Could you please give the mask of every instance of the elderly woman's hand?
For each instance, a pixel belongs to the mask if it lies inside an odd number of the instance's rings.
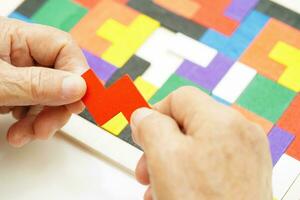
[[[0,17],[0,109],[0,113],[6,113],[11,112],[18,121],[11,126],[8,132],[7,138],[10,144],[14,146],[19,147],[34,139],[46,139],[51,136],[67,122],[72,113],[78,113],[82,111],[84,107],[80,100],[85,93],[86,87],[84,80],[79,75],[86,70],[87,64],[81,50],[72,39],[69,34],[50,27],[25,23],[20,21],[8,19]]]

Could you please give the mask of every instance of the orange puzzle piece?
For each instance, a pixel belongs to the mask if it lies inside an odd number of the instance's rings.
[[[183,0],[154,0],[155,3],[177,14],[187,18],[190,19],[194,16],[200,7],[201,6],[194,1],[192,0],[181,1]]]
[[[295,139],[289,147],[287,151],[287,154],[299,160],[300,162],[300,94],[298,94],[293,101],[290,106],[285,112],[281,118],[278,123],[278,126],[283,129],[294,135],[295,135]]]
[[[200,5],[200,9],[196,12],[192,19],[198,23],[203,25],[209,28],[215,29],[217,31],[229,36],[230,35],[234,32],[239,25],[239,22],[232,19],[228,17],[224,14],[226,10],[230,5],[232,1],[233,0],[192,0],[194,1]]]
[[[98,125],[102,126],[103,125],[115,116],[121,112],[129,122],[132,113],[137,109],[141,107],[150,107],[146,101],[138,91],[130,77],[126,75],[121,78],[108,88],[105,88],[101,82],[97,77],[94,72],[90,69],[82,75],[86,82],[87,86],[87,90],[86,94],[83,99],[84,103]]]
[[[277,43],[277,42],[282,41],[297,48],[300,48],[300,31],[284,23],[272,18],[269,21],[264,28],[252,43],[243,55],[241,56],[240,61],[254,68],[261,74],[275,81],[277,81],[285,69],[285,66],[271,59],[269,56],[270,53]]]
[[[76,0],[74,1],[85,7],[89,9],[93,8],[99,1],[100,0]]]
[[[79,44],[83,48],[96,55],[101,55],[106,50],[110,47],[111,43],[108,41],[96,35],[96,31],[101,27],[103,23],[109,19],[113,19],[121,23],[121,24],[128,25],[137,17],[139,13],[131,8],[118,2],[113,1],[109,0],[103,0],[99,3],[84,16],[75,27],[71,30],[71,34]]]

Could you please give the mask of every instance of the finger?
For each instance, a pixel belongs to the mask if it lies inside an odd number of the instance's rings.
[[[28,112],[27,116],[17,122],[11,126],[9,130],[7,135],[7,139],[10,144],[15,147],[21,147],[31,141],[35,139],[46,139],[50,137],[66,123],[71,115],[68,111],[64,106],[49,108],[44,108],[43,111],[41,106],[34,106]]]
[[[135,142],[143,148],[146,154],[149,151],[159,151],[161,145],[167,145],[170,141],[170,139],[173,140],[179,139],[177,137],[182,135],[182,134],[177,124],[173,119],[168,116],[159,113],[153,110],[146,108],[140,108],[133,113],[131,121],[132,134]]]
[[[29,108],[27,113],[25,117],[13,124],[9,129],[7,135],[7,139],[10,144],[15,147],[21,147],[33,140],[34,140],[34,134],[33,123],[36,118],[37,115],[43,110],[43,106],[38,105],[36,106],[32,106]]]
[[[82,101],[77,101],[77,102],[66,105],[67,110],[68,109],[70,113],[79,114],[84,111],[85,106]]]
[[[144,200],[153,200],[152,195],[152,190],[151,186],[149,186],[146,191],[144,195]]]
[[[57,107],[45,107],[43,111],[38,114],[33,124],[34,134],[35,138],[44,140],[49,138],[53,136],[59,129],[65,125],[71,116],[71,114],[65,106],[59,106]]]
[[[46,68],[38,67],[15,68],[0,60],[0,66],[2,66],[0,74],[2,84],[0,86],[0,105],[10,106],[11,105],[17,106],[30,105],[34,105],[38,104],[55,106],[69,104],[80,100],[84,94],[86,89],[86,84],[82,77],[64,71]]]
[[[238,112],[236,112],[217,102],[205,93],[194,87],[183,87],[173,92],[163,100],[155,105],[154,109],[164,114],[172,117],[184,130],[187,135],[191,135],[192,133],[196,133],[205,123],[209,121],[218,124],[225,121],[224,119],[234,116]]]
[[[18,148],[28,143],[32,140],[34,139],[34,132],[32,126],[32,124],[35,118],[36,117],[32,115],[24,118],[12,125],[9,129],[7,135],[7,139],[8,143],[14,147]]]
[[[80,74],[86,70],[88,65],[81,50],[69,34],[60,30],[56,29],[52,27],[35,24],[30,24],[12,19],[2,20],[2,28],[8,32],[7,34],[0,34],[4,37],[2,41],[9,41],[0,51],[2,51],[4,55],[10,55],[12,63],[23,66],[33,66],[29,63],[33,60],[43,66],[55,67],[55,68],[77,73]]]
[[[150,184],[149,175],[147,168],[147,164],[145,154],[143,154],[143,155],[140,159],[138,163],[135,171],[136,177],[136,178],[140,183],[144,185],[148,185]]]

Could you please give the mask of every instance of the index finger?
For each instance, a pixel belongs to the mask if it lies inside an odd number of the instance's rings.
[[[87,70],[88,65],[84,56],[80,48],[72,38],[70,34],[52,27],[42,25],[25,23],[17,20],[4,19],[9,27],[10,34],[7,34],[7,41],[11,40],[10,41],[9,54],[15,52],[20,52],[20,57],[29,56],[40,66],[45,66],[80,74]],[[20,46],[21,43],[24,46]]]

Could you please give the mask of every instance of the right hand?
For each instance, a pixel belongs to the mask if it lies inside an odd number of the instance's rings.
[[[142,147],[145,153],[139,162],[136,171],[136,176],[139,182],[150,186],[145,194],[145,199],[166,200],[197,200],[201,199],[210,200],[231,200],[235,199],[242,200],[272,200],[271,180],[272,165],[267,137],[261,128],[247,120],[236,111],[218,103],[205,94],[194,88],[186,87],[174,92],[161,102],[154,106],[154,110],[142,108],[134,112],[131,122],[134,140]]]

